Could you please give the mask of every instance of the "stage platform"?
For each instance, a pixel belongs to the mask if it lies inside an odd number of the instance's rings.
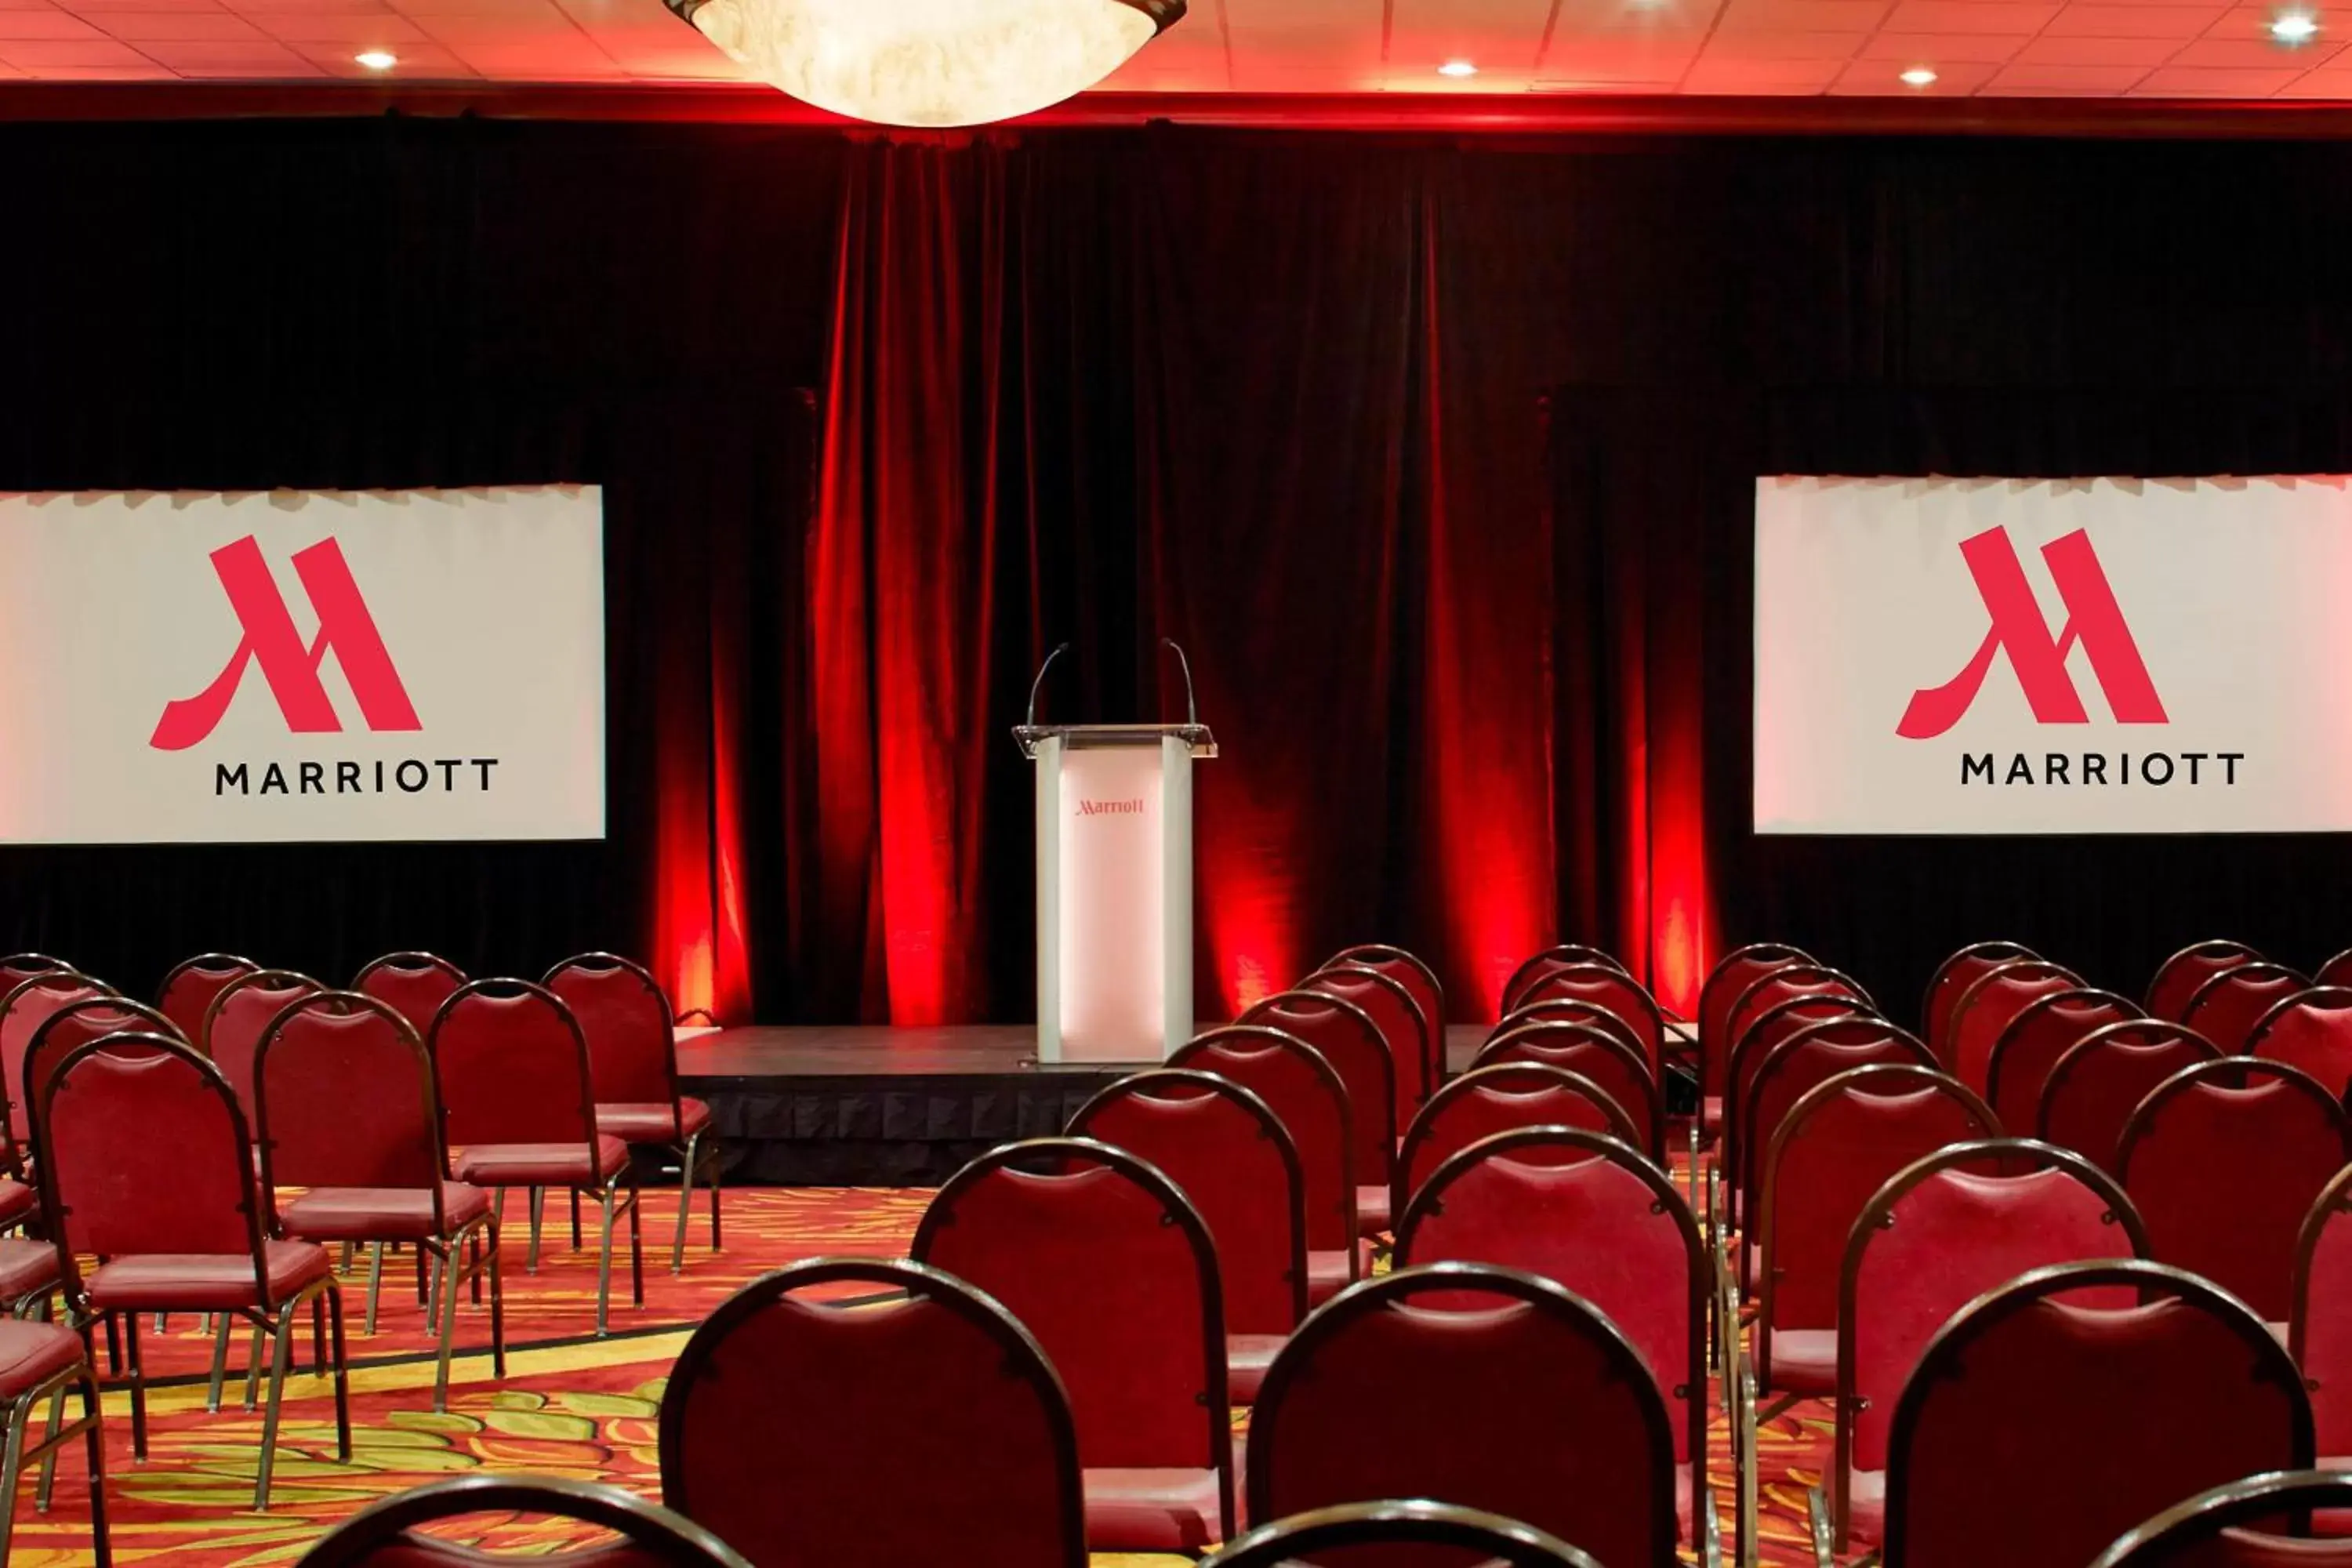
[[[892,1186],[937,1184],[979,1153],[1008,1140],[1056,1134],[1087,1098],[1132,1068],[1036,1065],[1034,1028],[1025,1025],[940,1027],[745,1026],[680,1038],[677,1050],[683,1092],[708,1101],[728,1151],[728,1182],[745,1184]],[[1486,1032],[1482,1025],[1459,1025],[1448,1029],[1449,1058],[1456,1068],[1465,1064]]]

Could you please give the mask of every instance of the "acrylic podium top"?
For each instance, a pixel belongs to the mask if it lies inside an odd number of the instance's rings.
[[[1034,757],[1040,743],[1050,738],[1058,738],[1068,747],[1157,747],[1163,739],[1172,738],[1184,742],[1195,758],[1215,758],[1219,749],[1208,726],[1197,724],[1057,724],[1015,726],[1013,732],[1024,756]]]

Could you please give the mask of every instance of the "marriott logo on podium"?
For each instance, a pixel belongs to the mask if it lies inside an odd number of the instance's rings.
[[[1081,798],[1077,803],[1077,815],[1084,816],[1106,815],[1141,815],[1145,810],[1145,802],[1139,798],[1118,800],[1099,800]]]

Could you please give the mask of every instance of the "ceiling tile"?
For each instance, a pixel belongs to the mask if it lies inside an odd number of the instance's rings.
[[[1858,53],[1867,36],[1857,33],[1792,33],[1717,34],[1706,45],[1704,58],[1756,60],[1849,61]]]
[[[155,62],[130,46],[110,39],[97,37],[73,40],[0,40],[0,58],[31,74],[41,74],[48,68],[153,68]]]
[[[558,37],[525,38],[518,42],[454,41],[450,46],[458,58],[480,74],[498,79],[569,81],[612,79],[625,76],[618,64],[583,36],[574,33],[569,41]]]
[[[152,81],[178,79],[173,73],[151,61],[135,66],[46,66],[24,70],[20,73],[28,79],[47,81]]]
[[[1095,90],[1199,90],[1205,91],[1232,90],[1228,57],[1222,35],[1214,27],[1205,7],[1195,7],[1186,21],[1150,43]]]
[[[1730,0],[1717,27],[1719,34],[1782,31],[1867,32],[1878,27],[1890,8],[1890,0]]]
[[[575,49],[593,47],[583,35],[552,5],[542,0],[536,9],[528,13],[415,15],[409,18],[429,37],[454,47],[470,42],[502,45],[522,44],[544,39],[551,47]]]
[[[2044,27],[2061,8],[2055,4],[2018,4],[2001,0],[1901,0],[1884,26],[1886,31],[1921,33],[2030,35]]]
[[[106,35],[87,22],[61,11],[53,9],[47,11],[16,10],[0,12],[0,44],[15,40],[70,40],[102,39]]]
[[[1676,80],[1697,54],[1704,39],[1692,35],[1664,38],[1580,37],[1556,42],[1546,74],[1537,85],[1549,86],[1556,82],[1587,85],[1604,82],[1647,83]]]
[[[311,63],[281,46],[265,39],[238,42],[142,42],[140,51],[180,75],[255,79],[284,79],[311,77],[320,74]]]
[[[424,40],[426,37],[413,21],[393,13],[248,13],[246,17],[265,35],[291,45],[347,45],[354,48],[371,46],[394,46]]]
[[[2293,71],[2299,74],[2326,63],[2344,47],[2340,41],[2316,40],[2293,51],[2268,41],[2251,38],[2221,38],[2209,37],[2188,44],[2170,62],[2179,66]]]
[[[1843,70],[1844,62],[1833,60],[1764,59],[1711,57],[1696,61],[1683,80],[1685,91],[1706,93],[1780,93],[1818,92],[1827,89]]]
[[[2137,96],[2228,97],[2267,98],[2280,90],[2304,73],[2291,67],[2259,69],[2223,69],[2168,67],[2152,73],[2134,89]]]
[[[429,42],[388,39],[377,40],[361,39],[345,42],[304,41],[289,44],[290,48],[328,75],[372,81],[425,81],[478,79],[477,74],[447,49]],[[380,71],[359,65],[353,56],[371,42],[391,44],[399,64],[391,71]]]
[[[2045,29],[2050,36],[2096,37],[2155,37],[2185,39],[2201,35],[2228,7],[2134,5],[2074,4],[2065,6]]]
[[[2352,68],[2340,65],[2309,72],[2281,90],[2278,97],[2314,100],[2352,100]]]
[[[228,9],[248,16],[291,12],[306,15],[323,15],[327,14],[386,16],[394,14],[383,0],[221,0]]]
[[[2027,43],[2016,57],[2020,63],[2057,66],[2135,66],[2147,69],[2166,62],[2184,46],[2179,40],[2169,38],[2082,38],[2046,34]]]
[[[1922,63],[1936,65],[1997,64],[2011,58],[2028,36],[1881,33],[1873,37],[1864,47],[1860,58],[1898,61],[1905,65]]]
[[[1392,67],[1431,68],[1450,58],[1467,58],[1482,66],[1482,76],[1499,70],[1530,70],[1536,66],[1550,0],[1392,0],[1389,26],[1389,61]]]
[[[1934,62],[1938,79],[1922,89],[1900,80],[1900,72],[1908,67],[1905,61],[1864,58],[1850,64],[1829,90],[1840,95],[1963,97],[1972,94],[1998,71],[1998,64]]]
[[[57,9],[48,0],[0,0],[0,11],[17,10],[33,10],[37,11]],[[206,5],[210,4],[212,0],[205,0]]]
[[[230,13],[187,10],[145,13],[118,12],[100,13],[95,19],[106,33],[127,42],[164,41],[267,41],[263,33],[250,23]]]
[[[2052,94],[2060,95],[2098,94],[2112,95],[2123,93],[2148,73],[2144,68],[2130,66],[2090,65],[2072,66],[2013,64],[2005,68],[1981,90],[1990,93]]]

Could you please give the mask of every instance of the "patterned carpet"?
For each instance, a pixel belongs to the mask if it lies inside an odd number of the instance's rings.
[[[627,1305],[625,1243],[618,1259],[613,1338],[593,1339],[596,1258],[593,1224],[582,1251],[569,1250],[568,1219],[551,1208],[541,1272],[524,1274],[520,1199],[511,1216],[507,1300],[509,1374],[503,1385],[492,1381],[486,1308],[461,1308],[448,1414],[433,1413],[431,1341],[405,1266],[387,1267],[378,1333],[362,1334],[364,1264],[346,1276],[353,1395],[354,1458],[336,1462],[330,1384],[307,1370],[289,1380],[270,1512],[250,1510],[260,1420],[230,1400],[216,1416],[202,1408],[210,1342],[192,1319],[149,1343],[148,1365],[159,1380],[180,1380],[151,1395],[152,1455],[143,1466],[131,1463],[127,1399],[108,1399],[109,1493],[118,1561],[202,1568],[289,1563],[325,1527],[373,1498],[436,1478],[476,1470],[530,1471],[619,1482],[652,1495],[657,1492],[656,1412],[664,1378],[691,1324],[744,1281],[796,1258],[827,1253],[903,1254],[929,1194],[915,1191],[768,1189],[730,1191],[726,1201],[726,1252],[713,1257],[698,1214],[681,1279],[667,1268],[676,1194],[650,1192],[646,1199],[646,1305]],[[1817,1479],[1831,1449],[1828,1405],[1812,1402],[1774,1423],[1762,1438],[1762,1562],[1786,1566],[1807,1563],[1803,1488]],[[85,1482],[78,1447],[61,1459],[53,1510],[36,1514],[29,1482],[18,1500],[13,1568],[54,1568],[89,1563]],[[467,1526],[478,1545],[526,1553],[559,1548],[570,1536],[537,1523],[491,1520]],[[1713,1466],[1730,1545],[1728,1451],[1717,1428]],[[1097,1568],[1157,1568],[1181,1559],[1102,1556]]]

